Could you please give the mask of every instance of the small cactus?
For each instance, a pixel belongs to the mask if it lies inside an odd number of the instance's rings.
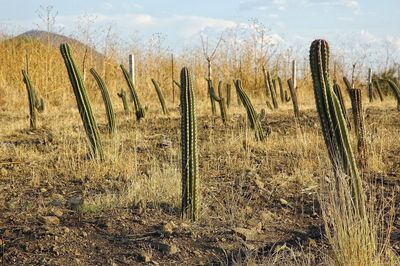
[[[300,113],[299,106],[297,98],[297,89],[295,88],[294,87],[292,80],[293,79],[288,79],[287,81],[291,97],[293,105],[294,114],[295,118],[299,118],[300,117]]]
[[[225,100],[222,96],[222,81],[220,81],[218,85],[218,97],[215,93],[215,91],[213,87],[212,86],[209,92],[214,102],[215,101],[218,102],[220,109],[221,118],[223,123],[226,124],[227,122],[227,113]]]
[[[160,102],[162,109],[164,115],[168,115],[168,113],[169,113],[167,108],[165,102],[163,95],[156,80],[152,79],[151,80],[154,86]]]
[[[254,131],[255,133],[255,137],[257,141],[263,141],[265,138],[265,134],[260,122],[257,114],[253,106],[250,101],[250,100],[242,88],[241,80],[236,80],[235,83],[236,91],[240,98],[242,103],[246,109],[247,117],[249,121],[250,125],[250,126]]]
[[[373,83],[374,86],[376,91],[377,91],[379,97],[381,101],[384,101],[384,96],[381,90],[380,85],[378,81],[379,80],[374,80]]]
[[[109,134],[114,134],[116,130],[115,115],[113,109],[112,103],[109,94],[108,89],[105,83],[98,73],[96,71],[93,67],[92,69],[91,67],[90,72],[92,74],[96,81],[101,92],[102,97],[105,107],[106,114],[108,123]]]
[[[279,87],[281,102],[282,103],[284,103],[290,101],[290,99],[288,100],[286,100],[288,95],[287,94],[285,90],[284,92],[284,90],[281,78],[278,76],[277,78]]]
[[[333,90],[334,92],[339,101],[343,115],[346,121],[349,130],[350,128],[351,130],[351,126],[350,121],[348,118],[347,111],[343,97],[341,89],[338,83],[334,79]]]
[[[359,89],[353,88],[349,90],[349,91],[352,107],[352,111],[355,131],[357,139],[357,148],[359,156],[359,164],[361,168],[365,168],[366,164],[366,149],[365,140],[364,125],[362,111],[362,97],[361,90]]]
[[[61,44],[60,49],[63,58],[68,72],[69,77],[75,96],[77,103],[78,108],[87,136],[89,140],[91,149],[92,157],[97,159],[104,160],[104,155],[97,125],[94,117],[92,111],[88,96],[85,88],[80,74],[73,60],[70,48],[68,44]]]
[[[226,85],[226,100],[227,108],[229,108],[231,103],[231,84],[229,83],[227,84]]]
[[[126,95],[126,94],[125,90],[121,89],[120,93],[117,93],[117,96],[121,98],[123,105],[123,106],[125,113],[129,113],[129,109],[127,100]]]
[[[183,218],[189,219],[192,221],[196,221],[197,217],[197,188],[198,166],[197,143],[196,113],[195,110],[195,100],[193,91],[191,74],[185,66],[181,71],[181,94],[180,98],[181,104],[180,103],[181,113],[181,128],[182,176],[182,200],[181,213]]]
[[[211,79],[207,79],[208,89],[208,93],[210,100],[212,115],[215,115],[216,113],[216,107],[215,100],[212,96],[212,91],[214,91],[214,89],[213,84]]]
[[[128,72],[125,67],[121,64],[120,67],[123,73],[125,79],[127,83],[129,90],[131,94],[131,101],[134,103],[136,115],[136,118],[139,122],[145,115],[145,111],[142,107],[141,105],[138,97],[133,83]]]
[[[279,107],[276,94],[276,90],[275,86],[274,86],[269,72],[267,72],[267,76],[270,92],[271,97],[274,108],[274,109],[278,109]]]
[[[32,130],[36,130],[37,125],[36,124],[36,111],[40,112],[40,113],[44,111],[44,102],[42,98],[39,99],[35,90],[31,83],[28,73],[24,70],[22,70],[23,80],[26,86],[27,92],[28,92],[30,123],[30,129]]]

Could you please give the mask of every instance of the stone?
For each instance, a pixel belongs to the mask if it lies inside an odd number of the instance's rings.
[[[173,221],[171,221],[166,223],[161,226],[161,230],[163,233],[168,235],[173,233],[176,229],[177,227]]]
[[[259,235],[257,231],[254,229],[250,229],[239,227],[235,227],[237,228],[232,229],[233,233],[234,233],[241,238],[246,241],[254,241],[259,239]]]
[[[153,242],[152,245],[154,248],[161,252],[165,254],[170,255],[176,254],[179,250],[175,244],[171,244],[159,242]]]
[[[67,206],[71,209],[76,211],[80,210],[84,202],[84,199],[81,197],[72,197],[67,200]]]
[[[143,251],[141,251],[138,255],[139,258],[142,262],[147,263],[151,262],[152,258],[152,255],[150,253]]]
[[[60,223],[60,221],[58,217],[54,216],[43,216],[39,217],[39,220],[42,224],[47,225],[59,225]]]
[[[58,209],[53,209],[55,210],[51,210],[50,213],[51,216],[55,216],[59,218],[61,218],[63,216],[63,212],[62,211]]]

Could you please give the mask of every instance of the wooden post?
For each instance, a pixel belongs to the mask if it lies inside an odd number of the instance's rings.
[[[133,84],[135,87],[135,63],[134,56],[133,54],[129,54],[129,74],[131,78]]]
[[[297,71],[296,60],[293,60],[292,63],[292,79],[291,77],[293,88],[296,89],[297,89]]]
[[[172,53],[171,54],[171,78],[172,94],[172,102],[175,103],[175,92],[174,75],[174,57]]]
[[[373,90],[372,83],[372,71],[370,67],[368,70],[368,78],[367,82],[368,92],[369,102],[372,102],[373,100],[373,93],[372,88]]]

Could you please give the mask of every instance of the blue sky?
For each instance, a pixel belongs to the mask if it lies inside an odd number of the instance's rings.
[[[113,31],[122,39],[129,42],[136,31],[145,38],[156,32],[160,32],[166,35],[169,46],[175,50],[181,48],[185,44],[193,42],[200,42],[199,34],[203,32],[212,35],[229,28],[233,28],[249,23],[250,18],[257,18],[270,30],[270,34],[284,47],[297,46],[308,46],[314,38],[324,38],[330,40],[338,46],[343,45],[349,50],[365,47],[373,47],[377,50],[387,46],[393,52],[398,61],[400,52],[400,0],[239,0],[203,0],[199,1],[157,0],[67,0],[44,1],[38,0],[0,0],[0,27],[15,34],[37,27],[38,17],[35,11],[41,6],[52,5],[58,12],[56,29],[63,28],[62,33],[69,35],[77,32],[77,22],[84,13],[96,18],[92,29],[100,29],[112,24]],[[357,43],[363,43],[360,47]]]

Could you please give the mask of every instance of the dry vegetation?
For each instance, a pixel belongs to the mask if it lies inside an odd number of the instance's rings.
[[[88,57],[84,68],[97,67],[105,78],[116,113],[117,135],[108,137],[105,116],[100,94],[91,76],[87,75],[85,81],[100,130],[106,157],[104,162],[96,162],[88,158],[87,142],[68,78],[57,47],[33,39],[20,37],[0,42],[0,108],[0,261],[6,265],[132,265],[142,263],[169,265],[228,264],[243,265],[397,265],[400,240],[399,200],[400,154],[400,116],[393,97],[388,95],[383,102],[364,103],[364,111],[368,161],[363,173],[367,195],[368,222],[359,224],[350,207],[343,217],[343,204],[350,206],[351,198],[346,190],[337,192],[334,188],[331,168],[316,111],[309,73],[305,68],[298,82],[301,117],[295,121],[290,101],[273,112],[266,107],[261,69],[254,75],[251,65],[252,52],[244,48],[241,76],[257,111],[266,110],[266,116],[261,121],[263,129],[270,134],[265,142],[255,142],[253,133],[248,127],[244,108],[238,105],[234,91],[227,125],[222,124],[220,118],[211,116],[204,77],[206,72],[201,52],[180,56],[176,68],[189,62],[196,76],[195,89],[197,100],[200,194],[200,214],[197,223],[180,220],[180,118],[177,100],[172,104],[171,68],[169,55],[156,45],[154,50],[138,52],[138,93],[148,110],[145,119],[138,124],[133,113],[125,114],[117,92],[126,85],[116,63],[119,58],[97,60],[94,55]],[[26,64],[27,53],[32,82],[46,101],[46,111],[38,116],[38,130],[29,131],[28,102],[20,71]],[[239,74],[236,62],[216,60],[214,76],[229,82]],[[171,115],[162,116],[155,90],[149,81],[152,76],[159,80]],[[275,73],[285,65],[285,56],[278,56],[269,64]],[[86,50],[76,45],[74,52],[77,62],[82,62]],[[222,48],[218,58],[235,58],[224,54],[234,51]],[[286,80],[290,70],[279,70],[280,75]],[[333,228],[326,235],[324,226]]]

